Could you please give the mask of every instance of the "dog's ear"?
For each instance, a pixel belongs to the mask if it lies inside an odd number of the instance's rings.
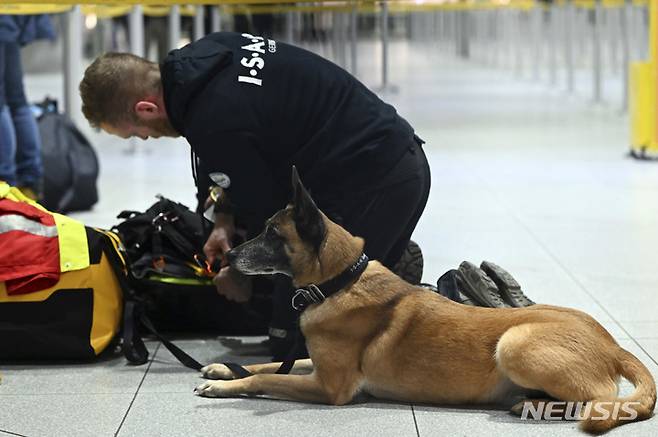
[[[317,253],[324,239],[326,231],[325,225],[319,210],[301,181],[295,166],[292,167],[292,184],[293,196],[292,200],[293,210],[293,217],[297,232],[303,241],[310,243]]]

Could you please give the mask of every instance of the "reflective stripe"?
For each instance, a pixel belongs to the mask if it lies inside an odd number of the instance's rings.
[[[45,237],[57,237],[58,234],[56,226],[47,226],[37,222],[28,219],[23,216],[14,214],[0,215],[0,234],[12,231],[20,230],[35,235]]]
[[[58,237],[60,268],[60,272],[65,272],[84,269],[90,266],[87,236],[85,228],[81,222],[60,214],[50,212],[42,206],[25,196],[16,187],[11,187],[4,182],[0,180],[0,198],[27,204],[51,215],[55,222],[55,226],[46,226],[39,223],[35,223],[22,216],[9,214],[0,217],[0,233],[16,230],[21,230],[37,236],[52,237]],[[19,217],[18,223],[15,217]]]

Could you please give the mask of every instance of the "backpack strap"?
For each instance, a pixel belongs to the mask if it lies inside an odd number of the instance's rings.
[[[140,325],[161,341],[177,360],[187,367],[200,372],[203,365],[159,333],[142,308],[143,303],[131,286],[129,279],[130,273],[126,266],[126,261],[122,253],[123,247],[118,237],[112,232],[96,229],[112,244],[106,247],[114,250],[104,249],[110,260],[117,278],[124,292],[125,299],[123,323],[123,349],[124,355],[129,362],[136,364],[143,364],[147,362],[149,354],[140,333]],[[228,362],[223,364],[227,366],[238,379],[253,375],[247,369],[235,363]]]

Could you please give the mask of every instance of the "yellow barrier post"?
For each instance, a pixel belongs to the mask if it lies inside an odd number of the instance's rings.
[[[658,122],[656,118],[658,114],[656,108],[658,101],[657,91],[658,75],[657,63],[658,13],[658,0],[649,0],[649,60],[645,62],[633,62],[630,67],[630,104],[631,126],[631,156],[642,159],[658,159],[658,132],[657,128]]]

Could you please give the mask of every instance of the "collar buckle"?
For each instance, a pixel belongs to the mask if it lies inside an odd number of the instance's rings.
[[[303,288],[297,289],[291,300],[291,304],[294,309],[298,311],[303,311],[308,305],[319,303],[325,300],[326,296],[322,292],[315,284],[310,284]]]

